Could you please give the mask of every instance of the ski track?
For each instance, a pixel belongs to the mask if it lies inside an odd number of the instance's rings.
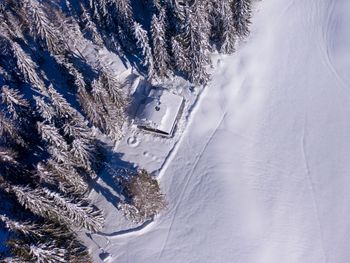
[[[323,234],[323,230],[320,218],[319,207],[318,203],[316,200],[316,195],[315,186],[313,181],[311,177],[311,172],[309,163],[306,150],[306,140],[305,138],[307,126],[307,117],[305,117],[303,126],[302,131],[301,145],[302,151],[302,157],[304,162],[305,168],[305,174],[306,180],[309,186],[310,192],[312,198],[312,202],[314,209],[315,216],[318,224],[319,229],[319,233],[321,242],[321,246],[324,258],[324,263],[328,262],[325,248],[325,244]]]
[[[164,242],[164,244],[160,252],[158,259],[158,261],[162,258],[164,250],[166,247],[169,239],[170,233],[172,229],[179,206],[183,199],[184,194],[187,189],[189,182],[191,179],[197,167],[199,162],[208,146],[214,137],[217,131],[220,127],[226,117],[227,113],[227,110],[222,116],[219,122],[210,136],[208,140],[202,149],[195,162],[189,174],[190,175],[186,175],[187,179],[182,190],[180,194],[180,198],[174,207],[174,210],[171,221],[170,226],[167,232],[166,238]]]

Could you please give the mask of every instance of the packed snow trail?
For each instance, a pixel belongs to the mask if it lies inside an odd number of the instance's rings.
[[[211,83],[203,95],[175,152],[162,172],[161,183],[169,203],[168,210],[155,220],[147,231],[113,237],[104,249],[110,253],[111,257],[108,262],[158,263],[225,263],[229,262],[258,263],[345,263],[350,257],[350,175],[350,29],[350,2],[346,0],[267,0],[258,3],[254,15],[251,35],[234,55],[223,59],[218,64]]]

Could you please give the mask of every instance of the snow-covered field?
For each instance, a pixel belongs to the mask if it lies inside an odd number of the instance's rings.
[[[258,263],[319,263],[323,262],[338,263],[348,262],[350,257],[350,33],[350,2],[346,0],[265,0],[255,5],[251,35],[233,56],[224,58],[217,64],[213,79],[202,95],[190,118],[187,128],[161,173],[161,184],[169,203],[168,209],[152,223],[141,230],[108,237],[100,237],[99,244],[111,256],[107,262],[140,263],[225,263],[229,262]],[[98,250],[94,259],[99,262]]]

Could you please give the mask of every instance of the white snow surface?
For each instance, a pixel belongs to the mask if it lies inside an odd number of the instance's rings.
[[[350,258],[350,70],[350,0],[266,0],[256,4],[253,16],[252,32],[246,43],[242,43],[235,54],[224,58],[216,66],[212,81],[201,96],[189,120],[186,130],[160,173],[161,185],[168,199],[168,209],[156,218],[154,222],[141,229],[101,238],[100,245],[109,256],[105,262],[142,263],[282,263],[346,263]],[[100,262],[98,255],[99,251],[95,250],[95,261]]]

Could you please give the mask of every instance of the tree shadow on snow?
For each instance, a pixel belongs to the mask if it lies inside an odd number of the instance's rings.
[[[104,196],[106,200],[114,206],[119,209],[118,204],[128,198],[127,196],[125,188],[123,184],[130,174],[135,172],[136,169],[133,164],[121,160],[122,154],[118,153],[112,151],[112,147],[108,146],[104,147],[104,156],[107,157],[104,163],[103,163],[96,179],[91,181],[90,185],[93,190],[100,194]]]

